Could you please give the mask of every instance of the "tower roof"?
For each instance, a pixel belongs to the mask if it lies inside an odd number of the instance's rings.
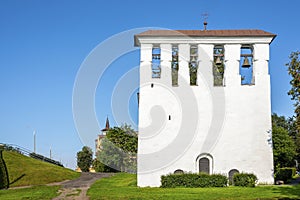
[[[261,30],[255,29],[245,29],[243,30],[149,30],[141,33],[134,36],[135,40],[135,46],[139,46],[139,43],[138,38],[147,37],[181,37],[179,36],[186,37],[272,37],[273,39],[277,36],[275,34]]]
[[[107,116],[106,121],[106,123],[105,128],[100,131],[103,131],[101,132],[106,131],[110,129],[109,120]]]

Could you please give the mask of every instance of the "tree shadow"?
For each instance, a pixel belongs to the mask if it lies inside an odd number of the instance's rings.
[[[26,174],[22,174],[22,175],[15,179],[11,182],[10,181],[10,185],[14,184],[15,183],[24,177]]]
[[[281,196],[288,196],[286,197],[281,197],[277,199],[280,200],[300,200],[300,185],[295,185],[297,186],[280,186],[272,188],[273,192],[279,194]],[[292,196],[294,197],[291,197]]]

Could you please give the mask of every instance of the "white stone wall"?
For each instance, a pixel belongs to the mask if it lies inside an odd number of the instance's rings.
[[[268,73],[269,45],[272,38],[186,38],[182,37],[174,38],[140,38],[141,48],[140,79],[139,124],[138,157],[138,186],[144,187],[149,186],[155,187],[160,185],[160,177],[173,172],[178,169],[190,172],[199,172],[199,159],[206,156],[210,161],[210,173],[228,174],[231,169],[236,169],[242,172],[249,172],[257,175],[260,183],[266,183],[273,184],[273,160],[272,147],[270,139],[271,121],[270,78]],[[242,44],[253,44],[254,53],[253,75],[255,76],[255,85],[241,85],[241,78],[239,74],[240,50]],[[212,71],[213,53],[214,45],[224,45],[225,53],[225,73],[224,77],[225,87],[214,87]],[[190,44],[196,44],[198,48],[198,77],[197,86],[189,86],[189,71],[188,67]],[[161,79],[155,79],[151,78],[151,50],[153,45],[161,44]],[[179,54],[179,75],[178,86],[172,88],[171,73],[171,44],[178,44]]]

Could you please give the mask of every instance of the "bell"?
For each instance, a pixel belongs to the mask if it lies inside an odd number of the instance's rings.
[[[247,57],[245,57],[244,60],[242,67],[244,68],[248,68],[251,67],[251,66]]]
[[[215,63],[218,67],[219,66],[223,64],[222,63],[220,56],[217,56]]]
[[[196,61],[196,56],[191,56],[191,62],[196,62],[197,60]]]
[[[178,59],[178,55],[172,55],[172,59],[173,61],[177,61]]]

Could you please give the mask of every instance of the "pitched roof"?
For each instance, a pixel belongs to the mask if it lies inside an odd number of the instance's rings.
[[[137,36],[178,36],[183,35],[201,37],[206,36],[204,37],[211,36],[225,36],[229,37],[234,36],[243,36],[251,37],[251,36],[255,37],[260,36],[265,36],[274,37],[277,35],[261,30],[250,29],[248,30],[149,30],[136,35]]]
[[[249,29],[245,30],[149,30],[136,35],[135,36],[135,42],[137,42],[137,38],[140,37],[169,37],[180,36],[201,37],[273,37],[273,40],[276,36],[276,35],[272,33],[261,30],[253,29]]]

